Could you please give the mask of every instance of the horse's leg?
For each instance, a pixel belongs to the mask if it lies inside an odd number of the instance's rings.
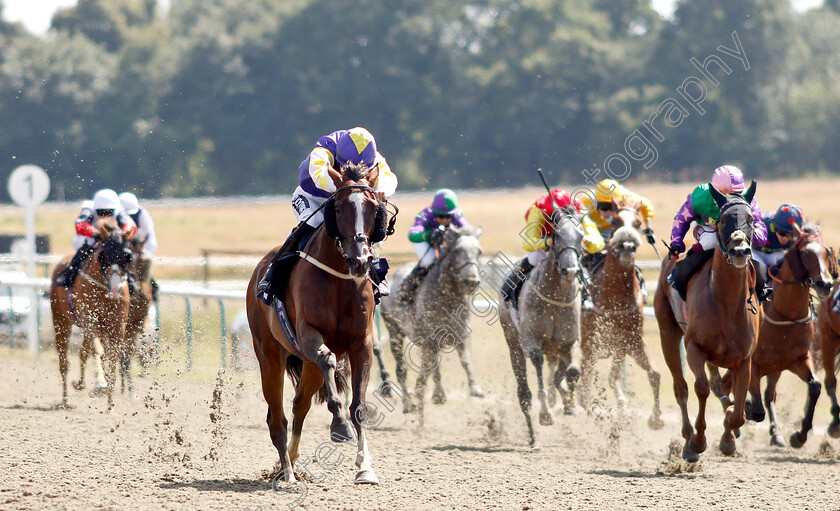
[[[379,341],[378,336],[374,340],[372,348],[373,354],[377,361],[381,378],[383,382],[391,381],[391,376],[385,364],[381,342]],[[382,393],[383,397],[391,397],[392,393],[391,386],[386,384],[382,389]]]
[[[657,430],[663,427],[664,423],[661,417],[660,398],[660,375],[651,365],[644,340],[640,338],[634,349],[630,353],[637,365],[647,373],[653,396],[654,402],[652,414],[648,422],[650,429]]]
[[[67,377],[68,375],[68,346],[72,325],[62,317],[57,317],[60,315],[54,312],[54,319],[53,323],[55,332],[55,340],[59,361],[59,368],[62,380],[62,398],[61,407],[68,407]]]
[[[525,417],[526,425],[528,430],[529,444],[532,448],[536,449],[537,445],[533,426],[530,411],[532,399],[532,395],[528,385],[526,361],[524,353],[516,338],[507,340],[510,354],[511,362],[518,389],[518,398],[521,409]]]
[[[78,380],[72,382],[73,388],[80,391],[86,388],[86,381],[85,368],[87,359],[90,355],[93,343],[92,336],[87,329],[83,329],[82,332],[83,337],[79,355],[80,361],[80,376]]]
[[[95,387],[95,391],[101,391],[107,388],[108,385],[106,373],[103,369],[103,365],[102,358],[105,354],[105,349],[99,337],[95,335],[92,339],[94,365],[96,380]]]
[[[627,408],[628,400],[622,388],[621,381],[621,372],[623,359],[617,355],[612,358],[609,376],[609,383],[612,388],[618,404],[619,408],[623,410]]]
[[[681,411],[682,428],[681,433],[685,441],[682,455],[685,460],[691,462],[699,462],[699,455],[690,449],[689,440],[693,432],[687,409],[688,387],[683,374],[680,352],[680,340],[682,336],[682,330],[672,317],[671,324],[658,317],[660,330],[660,340],[664,358],[674,382],[674,394]]]
[[[350,406],[351,419],[357,434],[357,453],[355,464],[358,470],[354,482],[358,484],[379,484],[378,479],[373,470],[371,457],[366,440],[365,430],[368,426],[367,422],[369,410],[366,405],[365,395],[368,384],[372,354],[367,345],[349,353],[352,376],[352,400]]]
[[[412,397],[412,393],[407,386],[407,365],[403,354],[404,346],[403,340],[407,338],[401,327],[393,320],[386,315],[384,320],[389,331],[389,342],[392,354],[395,360],[395,371],[398,382],[402,390],[403,408],[403,413],[413,413],[417,409]]]
[[[761,376],[758,366],[752,365],[748,391],[751,399],[745,402],[745,410],[746,418],[755,422],[761,422],[765,419],[766,413],[765,409],[762,405],[761,396]],[[768,376],[768,390],[769,388],[769,374]],[[778,380],[778,376],[775,378]]]
[[[320,345],[304,340],[301,344],[305,346],[318,345],[316,350],[309,349],[309,353],[305,353],[310,360],[314,360],[322,374],[327,392],[327,406],[333,417],[331,425],[331,440],[335,442],[346,442],[352,439],[353,434],[348,420],[345,416],[335,380],[337,365],[337,358],[322,341]],[[312,332],[309,337],[310,339],[315,336],[320,340],[320,334]]]
[[[260,370],[263,395],[268,405],[268,409],[266,421],[269,428],[270,438],[278,453],[279,459],[275,467],[275,472],[279,464],[280,472],[280,478],[285,482],[295,482],[296,480],[287,448],[287,420],[284,413],[283,404],[283,393],[286,365],[286,353],[277,353],[267,357],[261,356],[258,349],[257,354]],[[273,338],[261,339],[254,335],[254,344],[255,348],[266,343],[276,343]]]
[[[538,386],[538,396],[540,403],[540,409],[539,420],[541,425],[545,426],[549,426],[553,424],[553,418],[547,400],[547,395],[544,384],[543,375],[544,355],[542,349],[533,346],[529,351],[529,357],[534,365],[536,371]]]
[[[431,402],[434,404],[440,405],[445,404],[446,400],[446,394],[442,385],[442,380],[440,368],[440,364],[434,369],[433,373],[434,391],[432,395]]]
[[[802,447],[807,439],[808,433],[812,426],[814,413],[816,404],[821,392],[821,385],[815,376],[810,356],[806,356],[805,358],[797,360],[790,369],[793,372],[808,384],[808,396],[805,411],[805,415],[802,421],[801,430],[790,437],[791,446],[797,448]]]
[[[687,442],[687,445],[694,453],[699,454],[705,451],[707,447],[705,435],[706,424],[705,417],[705,411],[707,399],[710,394],[710,384],[706,372],[706,363],[705,358],[698,346],[694,343],[688,343],[686,350],[686,360],[688,365],[695,377],[695,393],[698,399],[698,411],[695,423],[695,432]]]
[[[707,363],[710,377],[710,388],[712,393],[719,399],[724,411],[732,404],[729,395],[729,389],[727,385],[721,377],[718,366],[711,363]],[[730,374],[727,372],[725,378]]]
[[[771,438],[770,444],[774,446],[783,447],[785,446],[784,438],[781,434],[781,428],[778,422],[775,408],[776,392],[776,386],[782,372],[776,372],[767,375],[767,386],[765,392],[765,404],[769,413],[769,430]],[[751,385],[752,388],[752,380]]]
[[[581,375],[579,385],[579,400],[582,407],[588,412],[592,412],[592,396],[595,372],[596,355],[594,351],[588,347],[589,343],[585,343],[582,347]],[[564,399],[567,404],[572,401],[571,396],[567,397],[569,393],[565,393],[560,389],[559,384],[562,379],[562,376],[555,382]],[[561,369],[558,374],[565,373],[565,369],[570,361],[564,360],[561,355]]]
[[[745,422],[745,406],[746,396],[750,382],[751,368],[751,359],[748,358],[739,365],[731,369],[733,386],[734,407],[726,412],[724,424],[725,429],[720,441],[719,448],[724,455],[731,455],[736,451],[735,433]]]
[[[309,362],[304,362],[299,383],[292,404],[292,413],[293,417],[292,430],[292,439],[289,444],[288,451],[289,460],[293,466],[299,455],[299,448],[303,424],[307,414],[310,409],[313,397],[323,385],[324,380],[321,373],[316,364]]]
[[[562,381],[562,377],[558,383],[557,379],[558,367],[550,363],[548,364],[547,369],[548,373],[547,378],[550,382],[548,390],[548,402],[550,407],[553,408],[557,405],[557,397],[558,391],[562,393],[559,386]]]
[[[471,335],[465,335],[461,342],[456,345],[456,346],[461,364],[465,371],[468,379],[468,383],[471,397],[484,397],[484,392],[476,379],[471,356]]]
[[[825,390],[831,402],[831,407],[830,412],[832,416],[832,421],[828,428],[828,434],[833,438],[840,438],[840,404],[837,399],[836,392],[837,380],[835,372],[835,355],[840,344],[840,336],[838,336],[828,327],[819,326],[822,339],[821,346],[821,353],[824,371],[825,371]]]

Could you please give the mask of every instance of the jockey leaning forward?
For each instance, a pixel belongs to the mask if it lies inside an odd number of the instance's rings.
[[[581,209],[590,212],[586,215],[595,223],[605,243],[609,242],[613,229],[613,223],[616,218],[615,213],[621,208],[633,208],[641,218],[643,226],[641,232],[651,245],[655,244],[654,233],[649,223],[654,218],[654,210],[649,200],[629,190],[612,179],[604,179],[596,185],[594,191],[595,203],[593,204],[591,194],[584,194],[581,199]],[[606,251],[599,251],[598,253],[586,255],[582,261],[587,270],[591,273],[602,263],[606,255]],[[640,284],[643,299],[647,299],[648,293],[643,275],[637,265],[635,271]]]
[[[804,217],[802,209],[796,205],[784,204],[775,211],[762,212],[762,220],[767,230],[767,242],[762,246],[753,246],[754,252],[754,258],[762,262],[768,268],[777,264],[783,259],[787,249],[795,245],[797,239],[794,224],[801,230],[804,223]]]
[[[397,186],[397,178],[388,165],[385,159],[377,150],[375,139],[366,128],[357,127],[347,130],[339,130],[321,137],[312,150],[299,166],[299,184],[292,196],[292,207],[299,224],[295,227],[274,257],[275,262],[286,254],[296,253],[299,243],[323,224],[324,216],[321,207],[337,189],[329,174],[330,169],[340,172],[342,167],[348,163],[365,165],[379,170],[377,180],[372,185],[380,199],[386,199],[394,194]],[[258,285],[263,301],[270,302],[274,291],[270,289],[275,266],[272,264]],[[386,297],[389,293],[386,281],[378,276],[376,271],[372,271],[370,277],[376,284],[379,293]]]
[[[580,212],[581,206],[577,201],[573,203],[568,193],[562,189],[553,189],[551,193],[540,196],[529,208],[525,216],[527,225],[522,235],[523,241],[523,248],[528,252],[527,256],[518,262],[518,268],[514,269],[507,277],[501,288],[502,293],[506,300],[511,302],[515,310],[518,306],[518,296],[522,286],[529,272],[547,256],[547,251],[551,245],[554,226],[551,219],[556,207],[562,208],[571,205]],[[586,252],[590,254],[598,252],[604,248],[604,240],[594,222],[585,215],[581,220],[581,226],[584,232],[582,244]],[[581,288],[582,310],[590,310],[594,307],[589,294],[587,282],[588,278],[582,275],[584,282]]]
[[[125,212],[127,213],[137,226],[137,230],[131,240],[132,245],[143,248],[140,252],[142,257],[151,258],[154,254],[158,246],[153,219],[148,210],[140,205],[136,195],[130,192],[124,192],[119,194],[120,203]],[[154,278],[150,276],[149,281],[151,289],[153,301],[158,302],[158,293],[159,287]]]
[[[454,191],[444,188],[436,191],[431,205],[423,209],[416,215],[414,225],[409,229],[408,237],[419,260],[412,270],[406,277],[400,289],[400,299],[407,303],[413,303],[416,291],[422,281],[429,272],[433,264],[437,261],[440,245],[443,241],[446,229],[452,226],[459,228],[470,225],[459,208],[457,196]]]
[[[696,241],[685,258],[677,263],[668,278],[668,283],[679,292],[681,298],[685,301],[685,294],[688,282],[692,275],[698,271],[712,255],[717,242],[716,224],[720,214],[720,209],[710,191],[710,185],[723,194],[737,193],[742,195],[746,193],[742,171],[735,166],[725,165],[715,169],[711,182],[699,185],[689,195],[673,220],[669,251],[671,260],[677,260],[679,256],[686,248],[683,240],[692,222],[696,223],[693,234]],[[750,204],[753,216],[753,237],[751,241],[753,247],[763,247],[767,241],[767,228],[761,220],[761,212],[754,197]],[[756,268],[756,295],[760,301],[765,300],[771,291],[766,282],[766,270],[761,262],[754,259]]]

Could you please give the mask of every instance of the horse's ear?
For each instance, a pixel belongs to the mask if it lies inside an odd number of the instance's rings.
[[[480,226],[476,228],[475,233],[475,237],[478,238],[483,234],[483,228]]]
[[[330,178],[333,182],[337,188],[342,186],[343,180],[341,172],[337,171],[331,167],[328,170],[328,174]]]
[[[723,206],[726,202],[725,196],[720,192],[709,182],[709,189],[712,196],[716,203],[719,208]]]
[[[374,164],[367,175],[366,178],[370,186],[375,187],[376,183],[377,183],[380,171],[379,168],[379,164]]]
[[[749,203],[751,203],[755,194],[757,185],[757,182],[754,180],[752,180],[750,187],[744,195],[744,199]]]

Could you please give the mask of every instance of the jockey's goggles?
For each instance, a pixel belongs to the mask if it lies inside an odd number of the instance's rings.
[[[115,213],[113,209],[97,209],[96,212],[99,217],[106,217],[111,216]]]
[[[597,205],[597,209],[601,211],[608,211],[613,209],[613,204],[610,202],[598,202]]]
[[[442,214],[436,213],[435,216],[436,218],[441,219],[451,219],[453,215],[449,214]]]

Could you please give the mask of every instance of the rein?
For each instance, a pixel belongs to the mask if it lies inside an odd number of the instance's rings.
[[[346,280],[353,280],[357,278],[347,273],[341,273],[318,260],[312,256],[307,253],[302,251],[298,251],[297,254],[300,258],[305,260],[314,266],[336,277]]]

